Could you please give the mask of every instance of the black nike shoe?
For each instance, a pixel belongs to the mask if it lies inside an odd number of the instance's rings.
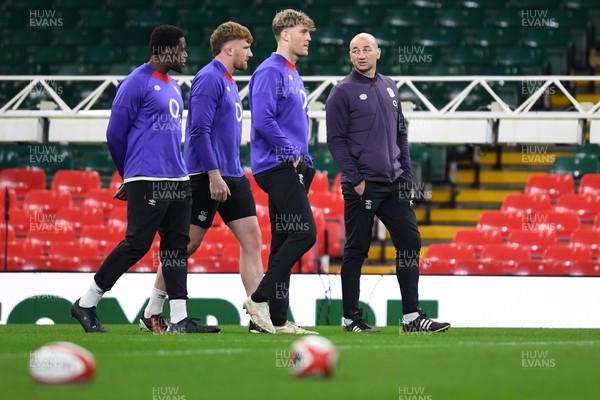
[[[427,314],[423,313],[419,307],[418,309],[419,316],[414,320],[410,322],[402,322],[403,331],[408,333],[429,332],[433,333],[436,332],[443,332],[447,330],[451,327],[451,323],[433,321],[432,319],[428,318]]]
[[[380,332],[380,330],[370,327],[362,317],[363,315],[363,310],[359,308],[359,311],[351,318],[352,322],[348,323],[345,322],[350,319],[345,319],[344,324],[344,331],[349,332],[353,332],[357,333],[364,332]]]
[[[217,326],[207,325],[203,325],[196,322],[200,319],[187,317],[176,324],[170,324],[167,329],[167,333],[177,333],[181,334],[190,333],[218,333],[222,330]]]
[[[79,321],[85,332],[98,333],[103,333],[107,332],[107,331],[99,320],[96,311],[96,307],[86,308],[79,306],[80,298],[72,304],[71,311],[71,315]]]

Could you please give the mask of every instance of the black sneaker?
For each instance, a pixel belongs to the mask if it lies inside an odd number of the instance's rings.
[[[217,326],[207,325],[203,325],[196,322],[200,319],[187,317],[176,324],[170,324],[167,329],[167,333],[218,333],[222,330]]]
[[[96,311],[96,307],[86,308],[79,306],[80,298],[72,304],[71,311],[71,315],[79,321],[85,332],[96,332],[103,333],[107,331],[99,320]]]
[[[169,325],[165,319],[162,313],[161,313],[150,316],[150,318],[145,318],[142,313],[140,320],[139,318],[139,323],[140,329],[149,332],[161,333],[166,332]]]
[[[349,332],[353,332],[357,333],[362,332],[380,332],[380,330],[370,327],[362,317],[363,315],[363,310],[359,309],[358,313],[355,314],[352,319],[344,319],[344,331]],[[350,320],[353,322],[347,323]]]
[[[249,322],[248,328],[248,332],[251,333],[256,334],[265,333],[269,333],[267,332],[257,325],[251,320]]]
[[[432,319],[428,318],[427,314],[423,313],[420,307],[418,310],[419,316],[414,320],[408,323],[403,322],[402,325],[403,331],[408,333],[427,332],[442,332],[447,330],[451,327],[451,323],[433,321]]]

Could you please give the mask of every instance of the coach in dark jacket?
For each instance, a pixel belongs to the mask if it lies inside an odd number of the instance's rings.
[[[397,87],[391,78],[376,73],[376,65],[381,53],[373,36],[365,32],[354,37],[350,43],[350,57],[354,67],[351,73],[333,88],[326,102],[327,142],[334,159],[342,172],[342,186],[346,235],[346,241],[341,270],[344,316],[344,330],[351,332],[373,332],[377,330],[368,326],[359,307],[361,268],[370,246],[372,229],[375,215],[379,218],[390,232],[397,253],[396,262],[396,273],[400,287],[403,306],[403,330],[409,332],[435,332],[447,330],[451,324],[435,322],[422,313],[418,306],[419,255],[421,247],[421,240],[414,211],[411,206],[412,173],[406,126],[402,112]]]

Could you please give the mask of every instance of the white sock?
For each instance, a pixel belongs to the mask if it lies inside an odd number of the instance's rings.
[[[171,323],[174,324],[178,323],[187,317],[186,300],[180,299],[169,300],[170,310],[170,315]]]
[[[146,307],[144,313],[144,318],[149,318],[153,315],[162,313],[164,303],[167,296],[167,292],[154,287],[151,294],[148,305]]]
[[[95,281],[93,281],[88,290],[81,298],[79,301],[79,306],[85,308],[89,308],[97,306],[97,305],[105,292],[97,285]]]
[[[419,317],[419,313],[417,312],[412,312],[414,313],[404,314],[403,317],[403,322],[405,323],[409,323],[413,321]]]
[[[346,318],[344,318],[344,325],[347,326],[353,323],[354,321],[354,320]]]

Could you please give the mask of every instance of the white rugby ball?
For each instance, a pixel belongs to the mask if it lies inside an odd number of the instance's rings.
[[[69,342],[53,342],[45,345],[32,352],[30,356],[29,369],[29,374],[35,382],[43,384],[68,384],[85,382],[90,381],[94,377],[96,369],[96,364],[93,355],[88,351],[82,347]]]

